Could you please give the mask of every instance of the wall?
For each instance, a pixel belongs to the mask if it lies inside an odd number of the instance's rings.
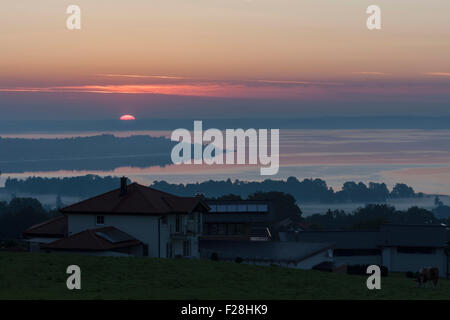
[[[183,241],[179,240],[175,240],[171,237],[171,233],[175,233],[176,215],[169,215],[167,218],[167,225],[161,222],[160,227],[160,250],[158,253],[158,216],[106,215],[104,215],[104,225],[96,225],[96,215],[76,214],[68,214],[69,236],[87,229],[92,229],[109,226],[113,226],[129,234],[142,242],[148,246],[148,256],[153,257],[159,257],[163,258],[167,257],[167,243],[172,243],[173,251],[172,257],[183,254]],[[199,257],[198,240],[198,233],[192,236],[186,237],[186,239],[191,239],[191,251],[193,257]],[[188,215],[180,215],[181,221],[180,220],[181,233],[184,233],[188,219]],[[201,225],[201,213],[195,213],[193,222],[196,227],[194,231],[198,232],[197,226]]]
[[[333,259],[336,264],[337,265],[344,264],[348,265],[369,264],[374,264],[378,265],[381,264],[381,256],[379,255],[369,255],[367,256],[334,256]]]
[[[276,266],[308,270],[313,268],[314,266],[323,262],[329,261],[328,252],[329,251],[325,250],[297,263],[292,263],[294,262],[289,263],[282,261],[283,262],[271,261],[273,262],[267,261],[262,261],[244,260],[243,263],[261,266],[270,266],[274,265]],[[220,252],[219,257],[220,259]]]
[[[447,266],[447,258],[445,254],[444,249],[437,248],[433,254],[414,254],[398,253],[396,248],[391,248],[391,261],[389,270],[396,272],[405,272],[410,271],[414,272],[418,271],[422,267],[435,267],[439,268],[439,273],[441,277],[445,277]]]
[[[52,250],[47,249],[44,251],[49,252],[58,253],[75,254],[79,255],[98,256],[119,257],[128,257],[133,256],[128,254],[112,251],[78,251]]]
[[[315,266],[321,263],[325,262],[330,261],[329,255],[328,254],[328,250],[325,250],[310,257],[302,261],[301,261],[297,264],[297,268],[302,269],[311,269]]]

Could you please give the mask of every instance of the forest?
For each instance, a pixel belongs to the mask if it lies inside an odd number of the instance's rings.
[[[201,193],[208,197],[218,197],[228,194],[234,194],[244,197],[256,192],[282,192],[291,194],[297,201],[305,203],[345,203],[349,202],[362,203],[384,202],[389,199],[423,197],[423,193],[416,193],[412,187],[399,182],[390,191],[385,183],[379,183],[371,182],[367,185],[361,182],[348,181],[343,184],[341,190],[337,191],[327,185],[326,181],[319,179],[305,179],[301,181],[295,177],[290,177],[285,180],[277,180],[267,179],[261,182],[255,181],[225,180],[219,181],[211,180],[202,182],[183,184],[172,184],[165,181],[154,181],[150,186],[159,190],[182,196],[190,196]],[[12,178],[8,178],[5,183],[5,190],[10,193],[51,194],[58,194],[62,196],[75,196],[84,197],[93,196],[117,188],[119,184],[119,178],[108,176],[102,177],[95,175],[86,175],[76,177],[54,178],[30,177],[23,180]]]

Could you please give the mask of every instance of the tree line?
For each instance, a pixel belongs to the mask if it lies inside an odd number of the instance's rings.
[[[34,177],[30,177],[24,180],[13,178],[8,178],[5,183],[5,190],[12,194],[19,193],[27,193],[36,195],[45,194],[54,194],[62,196],[67,196],[88,197],[100,194],[118,188],[120,185],[120,178],[110,176],[102,177],[95,175],[87,175],[83,176],[58,178]]]
[[[292,195],[280,192],[257,192],[246,198],[250,200],[265,200],[273,203],[276,218],[274,222],[274,226],[280,221],[289,218],[295,226],[312,230],[321,230],[378,229],[383,223],[414,224],[433,224],[442,223],[450,225],[450,217],[445,219],[436,217],[431,211],[416,207],[412,207],[404,211],[395,210],[395,207],[384,204],[370,204],[349,213],[339,210],[330,210],[325,214],[316,214],[306,217],[302,217],[302,212],[296,201]],[[9,203],[0,201],[0,239],[14,239],[21,238],[22,233],[31,226],[58,215],[58,211],[47,211],[38,200],[31,198],[14,198]],[[229,194],[214,199],[242,200],[242,196]]]
[[[379,183],[371,182],[367,185],[361,182],[357,183],[352,181],[344,183],[341,190],[335,192],[323,179],[305,179],[301,181],[294,177],[290,177],[285,180],[274,180],[268,179],[261,182],[254,182],[235,180],[233,183],[230,179],[219,181],[210,180],[205,182],[185,184],[172,184],[165,181],[154,181],[151,186],[160,190],[184,196],[189,196],[197,193],[201,193],[208,197],[218,197],[225,194],[235,194],[244,197],[256,192],[270,192],[274,191],[288,193],[292,195],[297,201],[318,203],[375,202],[383,202],[389,199],[396,198],[405,198],[424,197],[423,193],[416,193],[413,188],[402,183],[398,183],[390,191],[387,187],[385,183]]]
[[[219,181],[211,180],[202,182],[183,184],[173,184],[162,180],[153,182],[151,186],[159,190],[183,196],[192,196],[198,193],[202,193],[207,197],[219,197],[226,194],[235,194],[245,198],[256,192],[281,192],[291,194],[297,201],[318,203],[381,202],[394,198],[406,198],[423,197],[423,193],[416,193],[413,188],[402,183],[398,183],[390,191],[384,183],[369,182],[368,185],[361,182],[345,182],[340,191],[334,191],[323,179],[305,179],[301,181],[295,177],[290,177],[285,180],[277,180],[267,179],[260,182],[256,181],[226,180]],[[56,194],[67,196],[77,196],[82,197],[93,196],[117,188],[119,184],[119,178],[110,176],[102,177],[95,175],[86,175],[76,177],[54,178],[30,177],[24,180],[7,178],[5,185],[6,191],[11,193]]]
[[[440,224],[438,223],[450,224],[450,218],[445,219],[436,217],[432,211],[415,206],[403,211],[396,210],[394,206],[383,204],[369,204],[364,207],[357,209],[351,213],[347,213],[342,210],[330,210],[325,214],[314,214],[303,219],[303,226],[308,229],[319,230],[377,230],[383,224],[389,223],[392,224]]]
[[[57,215],[58,213],[54,211],[48,211],[44,209],[42,205],[37,199],[29,198],[14,198],[9,203],[4,201],[0,202],[0,239],[14,239],[21,238],[22,232],[24,231],[33,225],[40,223]]]

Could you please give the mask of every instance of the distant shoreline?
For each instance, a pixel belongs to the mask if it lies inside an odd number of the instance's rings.
[[[170,118],[138,119],[134,121],[121,121],[117,119],[75,120],[0,120],[0,134],[17,133],[52,133],[57,132],[64,133],[68,132],[93,131],[97,132],[102,131],[155,130],[173,130],[179,128],[191,127],[194,120],[202,120],[205,126],[222,129],[229,128],[277,128],[281,129],[336,130],[393,129],[410,129],[437,130],[450,129],[450,115],[437,116],[439,117],[421,116],[364,116],[342,117],[266,118],[230,118],[226,119],[204,118]]]

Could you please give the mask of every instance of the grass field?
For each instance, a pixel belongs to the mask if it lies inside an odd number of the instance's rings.
[[[232,263],[197,260],[99,257],[61,254],[15,253],[0,253],[0,299],[227,299],[405,299],[450,299],[450,281],[441,279],[437,289],[427,288],[417,288],[415,282],[401,274],[395,274],[382,279],[382,290],[367,290],[365,276],[353,276],[314,271],[297,270],[278,267],[262,267]],[[66,267],[72,263],[81,267],[82,290],[69,291],[66,287]]]

